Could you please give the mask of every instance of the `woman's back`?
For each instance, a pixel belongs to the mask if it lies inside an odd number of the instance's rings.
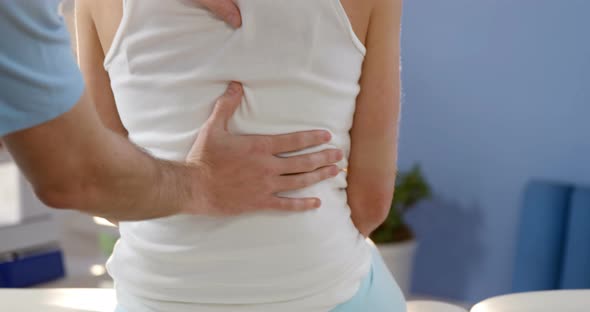
[[[181,161],[185,158],[201,127],[212,111],[215,99],[223,92],[229,81],[240,81],[244,85],[245,99],[228,126],[233,132],[243,134],[280,134],[303,130],[326,129],[334,135],[332,142],[322,148],[336,147],[344,150],[347,157],[350,150],[350,136],[365,49],[354,33],[340,0],[253,0],[237,1],[242,12],[243,26],[236,31],[187,1],[126,0],[124,18],[105,61],[119,114],[131,140],[159,158]],[[352,296],[369,268],[370,252],[351,219],[346,196],[346,173],[344,169],[338,177],[300,191],[282,194],[291,197],[320,197],[323,206],[315,211],[300,213],[267,212],[227,218],[179,216],[151,221],[122,223],[120,227],[122,237],[109,264],[109,270],[117,282],[122,302],[130,306],[140,298],[151,298],[147,304],[163,310],[162,302],[206,304],[273,304],[287,302],[274,310],[289,311],[289,302],[296,302],[298,311],[319,311],[347,300]],[[347,168],[344,160],[339,166]],[[310,309],[301,309],[302,303]]]

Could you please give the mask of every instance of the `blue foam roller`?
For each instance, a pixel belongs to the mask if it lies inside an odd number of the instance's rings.
[[[564,254],[560,285],[561,289],[585,289],[590,288],[590,189],[577,188],[573,193],[570,208],[570,213],[566,235]]]
[[[569,202],[571,196],[572,188],[566,185],[544,182],[532,182],[526,187],[520,219],[514,272],[513,277],[513,292],[519,292],[557,289],[559,286],[562,257]]]

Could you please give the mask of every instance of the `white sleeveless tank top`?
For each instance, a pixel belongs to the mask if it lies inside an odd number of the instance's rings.
[[[230,81],[240,81],[244,84],[245,98],[230,123],[229,129],[235,134],[279,134],[324,128],[333,134],[333,142],[304,153],[330,148],[339,148],[349,155],[351,129],[365,49],[354,33],[340,0],[237,0],[243,17],[243,27],[235,30],[189,0],[125,0],[123,19],[105,62],[121,119],[132,141],[158,158],[183,161],[197,136],[200,128],[210,115],[216,98],[222,94]],[[346,173],[342,172],[339,176],[302,190],[281,194],[290,197],[320,197],[323,205],[318,210],[301,213],[263,212],[224,218],[185,215],[140,222],[120,223],[121,237],[108,264],[109,271],[115,280],[120,304],[130,311],[258,311],[327,311],[352,297],[369,270],[371,253],[364,239],[353,225],[346,195]],[[348,165],[346,160],[339,164],[343,169]]]

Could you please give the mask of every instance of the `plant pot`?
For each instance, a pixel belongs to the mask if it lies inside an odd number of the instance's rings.
[[[405,296],[408,296],[410,291],[412,271],[413,267],[414,257],[417,246],[417,242],[414,240],[410,240],[406,242],[386,244],[379,244],[377,246],[387,266],[393,275]]]

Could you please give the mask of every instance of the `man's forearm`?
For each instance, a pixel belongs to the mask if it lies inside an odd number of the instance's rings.
[[[42,201],[54,208],[76,209],[86,213],[123,221],[148,219],[167,216],[179,213],[184,205],[191,201],[192,194],[190,188],[199,181],[190,181],[195,170],[189,170],[185,166],[155,159],[135,146],[126,139],[104,128],[87,96],[83,96],[78,104],[70,111],[56,119],[36,127],[8,135],[4,138],[7,146]]]
[[[68,112],[39,126],[16,132],[3,137],[9,150],[41,199],[50,207],[73,209],[119,221],[142,220],[185,213],[195,215],[230,216],[264,210],[303,211],[319,208],[321,202],[316,198],[283,198],[275,194],[304,188],[333,177],[340,173],[336,164],[342,159],[342,151],[330,149],[315,153],[286,158],[275,156],[291,151],[298,151],[328,143],[332,137],[326,131],[312,131],[272,136],[237,136],[230,133],[227,124],[242,100],[243,91],[238,83],[231,83],[226,93],[218,99],[213,113],[200,130],[198,138],[189,152],[186,165],[155,159],[132,144],[125,138],[105,128],[86,95]]]
[[[85,168],[98,168],[85,175],[97,177],[88,185],[88,189],[72,190],[72,194],[75,198],[70,204],[72,208],[110,219],[121,221],[143,220],[164,217],[181,213],[186,205],[195,201],[194,190],[198,182],[195,169],[182,164],[155,159],[132,145],[126,140],[112,133],[112,142],[108,145],[117,151],[117,156],[107,152],[100,157],[94,160],[95,164],[86,164]]]

